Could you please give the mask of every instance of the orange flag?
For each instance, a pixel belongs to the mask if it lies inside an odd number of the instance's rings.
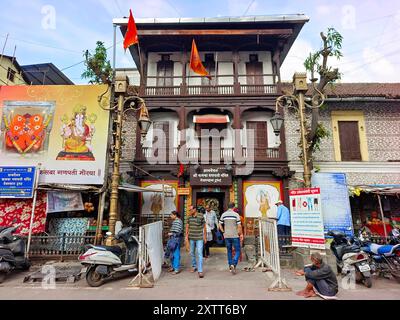
[[[138,43],[138,34],[134,18],[133,17],[131,9],[130,11],[130,15],[127,30],[124,40],[124,48],[125,50],[130,47],[130,46]]]
[[[203,65],[199,54],[197,48],[196,44],[194,39],[193,38],[191,55],[190,62],[190,67],[193,71],[194,72],[202,76],[205,76],[211,80],[212,78],[207,71]]]

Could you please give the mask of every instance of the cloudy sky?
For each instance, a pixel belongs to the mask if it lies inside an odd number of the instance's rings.
[[[112,47],[112,18],[127,16],[131,7],[136,18],[153,17],[208,17],[305,13],[311,21],[304,27],[283,65],[283,79],[289,80],[295,71],[302,71],[304,58],[312,51],[318,49],[320,45],[319,32],[334,26],[344,37],[343,49],[344,57],[338,62],[333,62],[342,70],[344,82],[399,82],[400,66],[400,0],[366,0],[362,1],[348,0],[224,0],[97,0],[61,0],[0,0],[1,7],[0,18],[0,44],[2,49],[8,33],[9,37],[4,54],[12,55],[16,45],[16,55],[20,64],[52,62],[65,72],[75,83],[86,83],[79,77],[83,71],[83,50],[93,49],[97,40],[104,41],[107,47]],[[133,67],[132,58],[123,52],[121,43],[118,49],[117,67]],[[122,36],[118,32],[118,42],[122,41]],[[112,52],[111,48],[108,54],[111,58]]]

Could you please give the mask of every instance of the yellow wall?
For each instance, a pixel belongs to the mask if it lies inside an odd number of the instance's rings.
[[[366,129],[364,115],[362,111],[332,111],[331,116],[332,120],[333,136],[335,155],[335,161],[341,161],[340,143],[338,123],[340,121],[358,121],[359,136],[360,142],[360,149],[361,153],[362,161],[369,161],[367,140],[366,133]]]
[[[19,72],[16,67],[12,64],[10,59],[5,57],[1,59],[1,55],[0,57],[1,61],[0,64],[0,85],[18,85],[27,84],[23,79],[22,75]],[[11,82],[11,81],[7,79],[7,75],[8,69],[9,67],[13,69],[16,73],[15,75],[14,82]]]

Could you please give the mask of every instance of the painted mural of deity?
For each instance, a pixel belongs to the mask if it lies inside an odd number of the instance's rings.
[[[93,154],[92,141],[95,130],[94,124],[98,117],[94,114],[87,115],[85,106],[77,106],[74,110],[73,117],[69,118],[65,114],[62,118],[63,125],[61,128],[61,136],[63,140],[63,150],[58,155],[57,160],[70,160],[91,161],[95,161],[95,158]]]

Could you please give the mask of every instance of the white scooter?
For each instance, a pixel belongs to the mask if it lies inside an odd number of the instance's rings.
[[[77,259],[86,267],[86,280],[89,286],[94,287],[98,287],[104,284],[106,281],[116,279],[138,273],[138,251],[139,241],[134,235],[133,223],[135,219],[133,219],[128,227],[123,228],[115,237],[116,240],[122,240],[125,244],[125,248],[121,248],[120,246],[98,246],[90,245],[88,250]],[[112,233],[108,233],[109,237]]]

